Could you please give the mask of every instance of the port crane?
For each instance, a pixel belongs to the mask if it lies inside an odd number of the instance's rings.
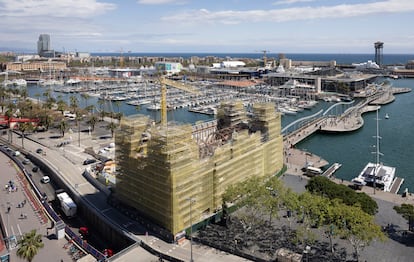
[[[200,94],[200,91],[196,88],[192,86],[182,82],[180,82],[166,78],[165,76],[160,76],[159,81],[161,85],[161,100],[160,104],[161,110],[161,125],[166,127],[167,123],[167,86],[169,86],[191,93],[196,94]]]

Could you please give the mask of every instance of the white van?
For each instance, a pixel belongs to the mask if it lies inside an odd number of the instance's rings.
[[[19,156],[20,154],[20,152],[19,151],[15,151],[13,154],[13,156]]]
[[[50,178],[48,176],[44,176],[41,178],[41,182],[45,184],[50,182]]]

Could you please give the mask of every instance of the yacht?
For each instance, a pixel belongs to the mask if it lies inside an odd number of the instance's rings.
[[[390,192],[393,182],[395,178],[395,172],[396,168],[394,167],[386,166],[381,163],[375,163],[369,162],[364,168],[358,176],[352,180],[353,183],[359,185],[365,185],[370,186],[381,189],[386,192]]]
[[[374,187],[374,189],[379,188],[386,192],[390,192],[395,178],[395,174],[396,168],[382,164],[379,160],[380,155],[384,155],[379,151],[379,139],[380,141],[379,131],[378,120],[379,122],[378,113],[378,109],[377,112],[376,119],[377,123],[376,128],[377,130],[375,138],[376,138],[376,144],[375,146],[376,150],[375,155],[376,153],[376,163],[369,162],[363,169],[358,176],[351,180],[356,186],[360,187],[366,185]]]

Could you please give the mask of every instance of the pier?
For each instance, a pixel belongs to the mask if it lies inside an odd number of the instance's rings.
[[[338,163],[335,163],[329,167],[322,175],[323,176],[330,178],[333,176],[333,175],[342,165]]]
[[[383,87],[378,92],[373,94],[357,104],[348,108],[338,115],[330,112],[338,110],[334,109],[347,103],[341,102],[333,105],[323,113],[320,111],[313,115],[296,120],[281,130],[284,134],[285,162],[288,165],[288,174],[302,175],[301,168],[305,166],[308,162],[311,154],[305,150],[294,149],[295,145],[317,132],[347,132],[354,131],[362,127],[364,123],[362,116],[364,113],[377,110],[382,105],[392,102],[395,98],[393,94],[405,93],[411,91],[411,89],[405,88],[395,88]],[[390,193],[397,195],[404,181],[404,178],[396,177],[391,187]],[[330,178],[336,180],[332,174],[342,166],[338,163],[333,163],[322,175]],[[318,156],[314,167],[324,167],[329,163]],[[342,179],[339,183],[345,183]],[[296,126],[296,129],[291,128]],[[348,103],[350,105],[353,103]],[[366,191],[367,189],[362,190]]]
[[[399,177],[396,177],[392,184],[390,192],[394,194],[397,194],[401,186],[404,181],[404,179]]]

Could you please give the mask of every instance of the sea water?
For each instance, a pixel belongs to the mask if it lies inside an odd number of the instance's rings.
[[[380,146],[379,150],[382,154],[379,161],[390,166],[396,167],[396,176],[404,178],[404,182],[400,190],[400,192],[407,188],[411,191],[414,191],[414,164],[413,160],[414,152],[414,91],[407,93],[395,95],[395,101],[389,104],[381,106],[378,119],[380,142]],[[331,164],[337,162],[343,165],[335,174],[336,177],[350,180],[358,175],[368,162],[376,162],[376,134],[377,130],[376,111],[363,114],[364,126],[356,131],[347,133],[327,134],[315,134],[298,144],[296,148],[305,149],[325,159]],[[405,87],[414,89],[414,79],[400,79],[396,80],[390,80],[394,87]],[[389,115],[388,119],[384,118],[385,114]]]

